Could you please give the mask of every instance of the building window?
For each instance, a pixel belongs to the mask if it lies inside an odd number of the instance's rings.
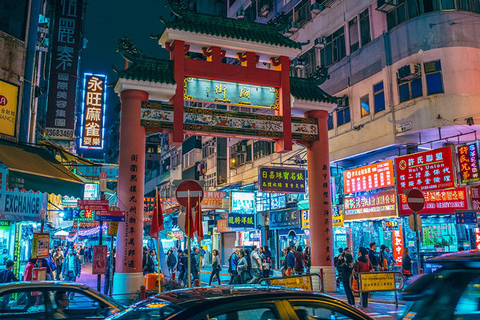
[[[358,24],[358,22],[357,17],[356,17],[349,21],[349,38],[350,50],[350,54],[358,50],[359,46]]]
[[[327,121],[328,129],[328,130],[332,130],[334,128],[333,123],[333,113],[329,113]]]
[[[408,101],[409,100],[422,96],[422,82],[420,77],[416,77],[418,78],[410,79],[398,79],[398,88],[399,90],[400,102]]]
[[[360,98],[361,113],[361,117],[364,117],[370,115],[369,94],[364,96]]]
[[[370,29],[369,14],[369,13],[368,9],[367,9],[360,13],[360,23],[361,41],[362,47],[371,41]]]
[[[190,151],[183,155],[182,169],[185,169],[195,164],[195,153],[196,149],[194,149]]]
[[[318,65],[316,52],[317,48],[313,47],[305,53],[298,58],[303,61],[305,65],[305,67],[300,71],[299,76],[302,77],[308,77],[311,75]]]
[[[326,43],[325,47],[321,51],[321,66],[329,66],[339,61],[346,56],[346,46],[345,41],[344,26],[326,38]]]
[[[424,64],[424,68],[426,76],[427,91],[427,95],[430,95],[444,92],[441,65],[440,60],[436,61],[428,62]]]
[[[350,122],[350,110],[349,106],[347,106],[337,111],[337,127]]]
[[[255,141],[253,146],[253,150],[254,160],[258,159],[270,154],[274,153],[275,149],[275,144],[274,142],[266,141]]]
[[[309,0],[302,0],[299,4],[294,7],[294,14],[295,22],[297,22],[301,25],[302,25],[311,20],[311,10],[310,12],[311,1]]]
[[[385,110],[385,101],[384,86],[383,81],[373,86],[374,102],[374,107],[375,113]]]

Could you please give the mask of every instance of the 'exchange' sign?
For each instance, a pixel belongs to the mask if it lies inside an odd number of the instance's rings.
[[[306,173],[305,169],[292,168],[266,167],[262,167],[259,171],[259,192],[272,192],[295,193],[306,193]]]

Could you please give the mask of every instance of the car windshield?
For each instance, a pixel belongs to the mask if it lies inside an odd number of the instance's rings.
[[[182,311],[184,308],[175,305],[163,300],[151,298],[136,304],[106,319],[109,320],[152,320],[159,320],[166,319],[172,315]]]

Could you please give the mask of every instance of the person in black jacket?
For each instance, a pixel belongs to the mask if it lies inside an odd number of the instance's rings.
[[[373,267],[375,271],[377,271],[379,270],[378,266],[379,264],[377,255],[375,251],[376,251],[377,247],[375,242],[371,242],[373,243],[370,243],[370,249],[368,253],[368,258]]]
[[[350,305],[355,306],[355,299],[353,295],[352,290],[350,286],[350,277],[352,273],[354,264],[353,263],[353,257],[350,253],[350,250],[347,246],[343,251],[342,255],[338,257],[339,260],[338,265],[341,270],[341,278],[347,298]]]

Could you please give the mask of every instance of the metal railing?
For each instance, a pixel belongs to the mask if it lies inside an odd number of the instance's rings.
[[[396,308],[398,308],[398,301],[397,292],[402,290],[404,286],[404,277],[401,272],[391,271],[381,271],[377,272],[352,273],[349,280],[350,287],[353,292],[360,294],[360,307],[363,308],[363,295],[370,292],[387,291],[394,291],[395,301]],[[352,288],[354,279],[357,280],[358,285],[356,290]]]

